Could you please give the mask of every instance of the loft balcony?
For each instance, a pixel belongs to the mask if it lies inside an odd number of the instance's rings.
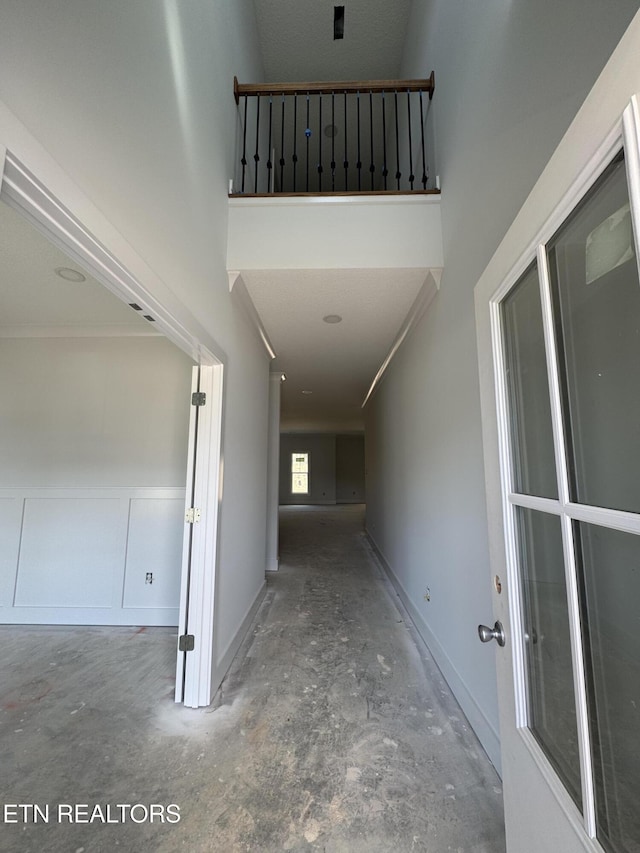
[[[255,197],[276,195],[404,193],[439,194],[439,187],[431,165],[431,104],[435,88],[434,72],[428,78],[411,80],[386,80],[345,82],[241,84],[234,78],[234,96],[239,109],[236,127],[236,171],[230,193],[233,197]]]

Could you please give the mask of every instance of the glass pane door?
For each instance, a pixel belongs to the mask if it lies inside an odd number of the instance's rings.
[[[512,613],[512,631],[519,632],[518,645],[526,709],[524,724],[584,817],[585,828],[609,853],[640,853],[640,427],[640,285],[624,154],[620,152],[558,231],[538,253],[538,259],[500,302],[501,365],[506,413],[508,494],[506,498],[514,547],[512,578],[517,586],[518,613]]]

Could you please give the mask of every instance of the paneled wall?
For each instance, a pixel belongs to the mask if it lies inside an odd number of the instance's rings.
[[[0,394],[5,402],[0,429],[0,621],[12,623],[177,625],[183,530],[191,361],[163,338],[0,339]]]

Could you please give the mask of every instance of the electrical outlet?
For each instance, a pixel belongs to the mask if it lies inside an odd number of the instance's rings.
[[[147,572],[146,575],[145,580],[145,584],[152,584],[153,582],[153,573],[151,572]]]
[[[427,586],[424,596],[425,601],[430,601],[431,599],[431,595],[430,590]]]

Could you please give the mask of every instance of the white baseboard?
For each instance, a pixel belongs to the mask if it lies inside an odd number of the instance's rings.
[[[247,611],[233,637],[219,658],[213,670],[211,684],[211,693],[210,702],[212,701],[234,658],[240,647],[251,624],[261,604],[266,593],[266,579],[260,587],[256,596]]]
[[[460,674],[435,635],[419,611],[415,606],[369,531],[365,532],[376,556],[410,616],[416,629],[430,652],[486,753],[499,774],[501,773],[501,759],[500,740],[498,732],[477,702]]]

